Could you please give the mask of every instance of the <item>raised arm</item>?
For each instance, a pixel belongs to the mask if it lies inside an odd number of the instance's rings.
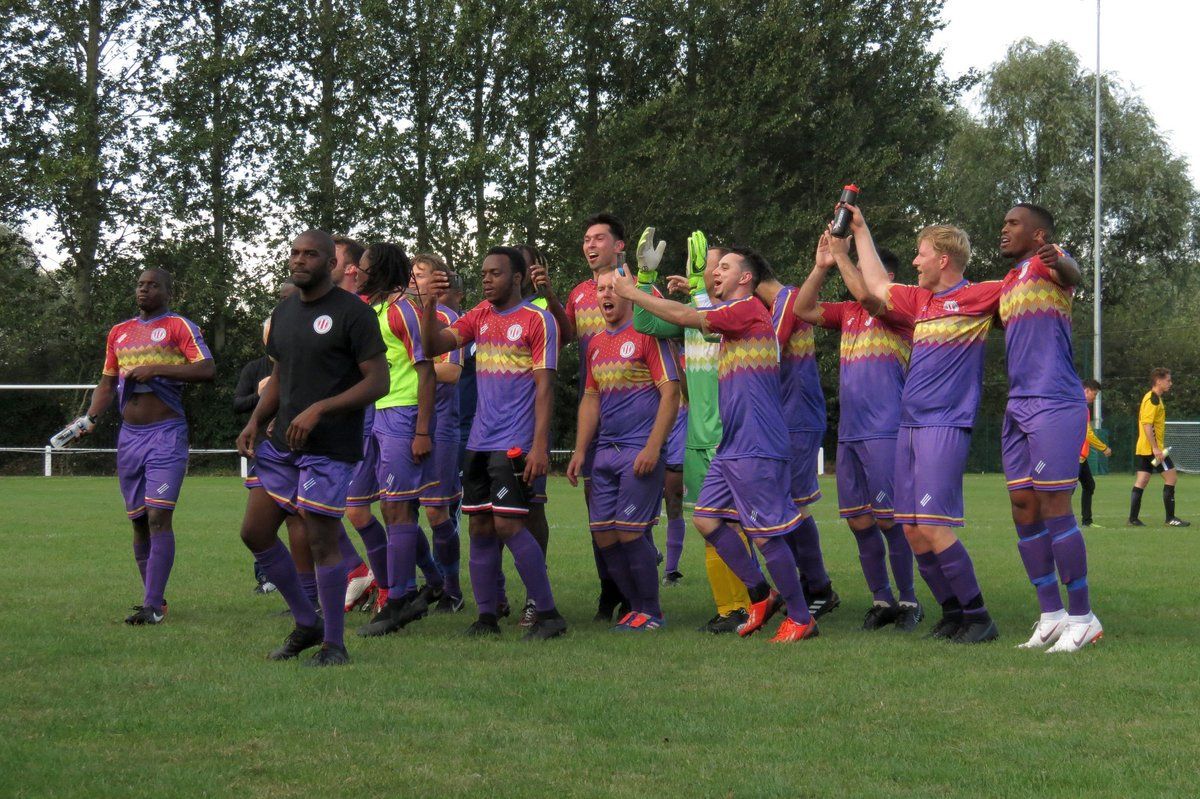
[[[530,282],[534,287],[546,300],[546,309],[556,320],[564,343],[573,339],[575,333],[574,326],[569,319],[563,304],[558,297],[548,276],[548,266],[542,262],[538,262],[531,265],[529,270]]]
[[[836,264],[827,242],[828,233],[824,233],[818,243],[813,267],[809,275],[797,292],[797,299],[793,307],[795,315],[800,319],[810,324],[820,324],[821,318],[819,299],[821,289],[828,275],[829,270]]]
[[[1051,271],[1053,277],[1060,285],[1071,287],[1078,285],[1081,281],[1082,275],[1078,264],[1072,257],[1056,245],[1047,243],[1038,250],[1037,256]]]
[[[422,348],[427,356],[432,358],[461,347],[462,344],[451,329],[443,325],[437,317],[437,298],[449,289],[449,280],[444,272],[435,271],[432,275],[429,288],[423,297],[420,321]]]
[[[845,206],[852,214],[851,226],[859,259],[858,270],[863,281],[856,292],[856,282],[853,278],[846,283],[855,298],[873,314],[880,313],[886,309],[891,282],[876,251],[872,236],[863,216],[855,206],[846,204]],[[848,251],[843,259],[838,257],[839,242],[831,237],[830,245],[845,280],[847,269],[854,270],[854,265],[849,260]]]
[[[633,301],[636,307],[640,307],[659,318],[680,327],[702,329],[702,316],[694,307],[639,291],[634,278],[626,269],[626,275],[616,274],[614,288],[619,296]]]

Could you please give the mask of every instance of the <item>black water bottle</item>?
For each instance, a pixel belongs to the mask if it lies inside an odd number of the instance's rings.
[[[506,452],[514,478],[514,482],[521,494],[521,499],[524,500],[525,490],[524,474],[526,466],[526,459],[524,450],[518,446],[514,446]]]
[[[851,212],[840,206],[836,211],[830,231],[833,236],[839,238],[846,238],[850,233],[850,227],[852,219]],[[858,187],[853,184],[847,184],[843,189],[839,198],[839,204],[855,204],[859,193]]]

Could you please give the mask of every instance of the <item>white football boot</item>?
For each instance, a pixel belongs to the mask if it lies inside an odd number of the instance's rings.
[[[1029,649],[1038,649],[1046,647],[1058,641],[1067,624],[1068,616],[1065,610],[1061,610],[1051,613],[1043,613],[1033,627],[1033,632],[1031,636],[1025,643],[1019,644],[1016,648]]]
[[[1056,644],[1047,651],[1051,653],[1072,653],[1077,652],[1090,644],[1097,643],[1103,636],[1103,627],[1093,612],[1085,616],[1068,616],[1066,624]]]

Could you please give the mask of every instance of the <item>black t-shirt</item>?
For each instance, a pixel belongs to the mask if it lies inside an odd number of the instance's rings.
[[[280,451],[287,451],[286,432],[293,419],[315,402],[339,394],[363,379],[358,364],[386,352],[376,315],[360,298],[335,286],[318,300],[308,303],[302,301],[298,293],[282,301],[272,313],[267,352],[278,365],[279,383],[279,405],[271,440]],[[324,415],[309,436],[304,452],[349,462],[361,461],[364,410],[358,409],[350,412]]]

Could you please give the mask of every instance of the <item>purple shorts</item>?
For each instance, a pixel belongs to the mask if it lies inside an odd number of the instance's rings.
[[[790,463],[791,481],[791,496],[796,506],[805,507],[818,501],[822,497],[818,481],[817,465],[818,455],[823,442],[824,433],[816,431],[789,431],[789,437],[792,459]]]
[[[184,418],[175,418],[147,425],[122,424],[118,435],[117,452],[117,474],[128,517],[133,520],[145,516],[148,507],[174,510],[188,465],[188,426]]]
[[[413,435],[417,409],[413,406],[400,406],[376,411],[372,434],[379,448],[379,459],[376,473],[380,494],[380,500],[384,502],[403,502],[417,500],[425,490],[435,486],[433,455],[426,457],[419,463],[413,462],[412,451]]]
[[[348,490],[346,501],[346,506],[368,506],[377,501],[380,495],[378,484],[377,473],[379,452],[378,445],[373,436],[368,433],[363,438],[363,459],[356,464]]]
[[[462,496],[462,489],[460,473],[459,446],[457,441],[434,441],[432,458],[432,476],[435,482],[420,493],[420,504],[424,506],[447,507],[454,505]]]
[[[1031,488],[1040,491],[1073,491],[1078,481],[1079,457],[1086,431],[1088,415],[1086,404],[1041,398],[1012,398],[1007,402],[1002,431],[1002,462],[1009,491]]]
[[[893,494],[893,471],[895,464],[896,440],[892,437],[838,443],[836,473],[839,509],[842,519],[871,514],[877,519],[889,520],[894,517]]]
[[[275,448],[269,440],[265,440],[256,446],[254,475],[244,481],[247,488],[262,488],[282,508],[291,515],[299,510],[340,519],[344,513],[348,487],[356,464],[317,455],[290,452],[284,453]]]
[[[684,462],[687,432],[688,410],[687,406],[681,406],[675,424],[668,437],[664,453],[666,468],[673,471],[682,471]]]
[[[751,457],[723,459],[718,457],[712,461],[697,498],[694,516],[726,519],[740,524],[747,535],[766,537],[786,534],[798,524],[803,514],[781,488],[787,485],[790,465],[787,461]]]
[[[661,457],[652,474],[639,478],[633,474],[634,461],[642,448],[632,445],[605,444],[598,446],[592,472],[589,511],[591,532],[614,531],[640,531],[657,521],[665,477],[665,463]]]
[[[962,480],[970,444],[971,429],[955,427],[901,427],[898,434],[893,479],[894,483],[895,521],[902,524],[962,527],[964,520]]]

